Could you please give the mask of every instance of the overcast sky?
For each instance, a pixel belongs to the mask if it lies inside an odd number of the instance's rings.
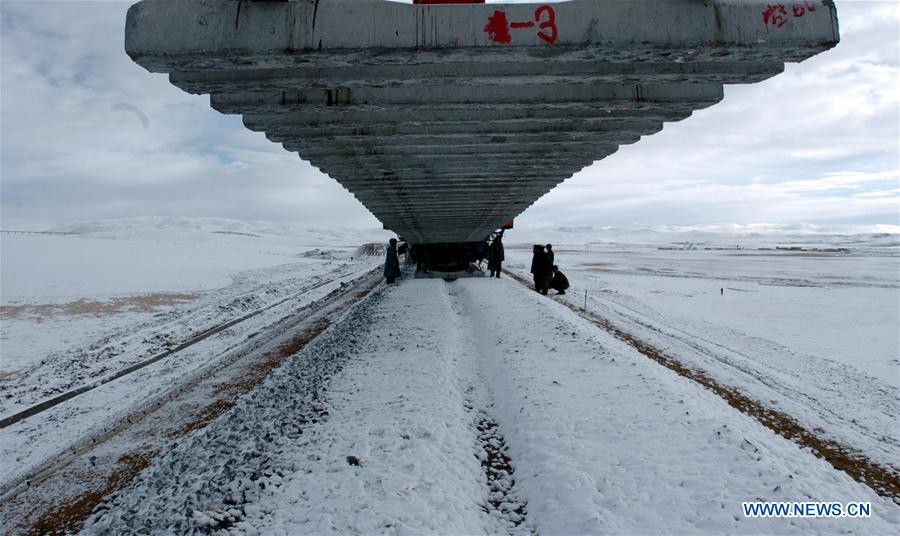
[[[347,191],[292,153],[243,127],[239,116],[224,116],[209,108],[207,96],[190,96],[169,84],[165,75],[151,74],[133,63],[123,51],[123,26],[129,2],[53,2],[0,0],[2,15],[2,85],[0,89],[2,225],[45,223],[140,216],[206,216],[345,227],[376,227],[380,224]],[[841,32],[840,45],[803,63],[786,65],[786,73],[756,85],[726,86],[724,101],[597,162],[538,201],[516,221],[521,225],[679,225],[736,224],[900,225],[900,172],[898,168],[900,9],[896,0],[882,1],[837,1]]]

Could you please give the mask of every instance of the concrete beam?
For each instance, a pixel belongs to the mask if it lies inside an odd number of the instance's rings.
[[[649,119],[663,121],[676,121],[688,118],[693,111],[709,104],[705,101],[688,101],[669,103],[607,101],[590,103],[540,103],[525,107],[501,102],[480,104],[451,104],[433,103],[427,106],[381,105],[362,105],[351,108],[312,106],[283,106],[279,104],[262,105],[254,107],[252,111],[224,106],[215,109],[223,113],[243,113],[244,125],[253,130],[264,131],[267,126],[293,125],[328,126],[345,125],[355,127],[370,125],[375,128],[387,125],[405,125],[412,126],[424,123],[451,123],[465,121],[471,122],[473,117],[482,122],[495,122],[524,120],[559,119],[584,120],[618,118],[625,119]],[[427,112],[429,119],[423,120],[423,112]]]
[[[375,157],[369,158],[349,159],[342,157],[329,158],[323,157],[308,160],[312,165],[324,171],[330,169],[345,173],[357,173],[361,175],[380,177],[401,176],[406,172],[424,169],[443,172],[483,170],[486,163],[483,159],[475,159],[461,155],[443,155],[444,158],[431,158],[419,156],[413,156],[395,163],[392,168],[390,162]],[[490,158],[489,163],[499,168],[517,168],[521,166],[539,167],[548,166],[555,168],[584,167],[593,163],[593,159],[575,155],[555,155],[551,153],[535,153],[531,159],[523,159],[517,156],[509,156],[495,155]]]
[[[371,157],[380,156],[387,157],[392,156],[403,157],[455,154],[480,155],[485,158],[495,155],[507,155],[519,154],[525,156],[543,152],[549,153],[593,156],[596,161],[616,152],[618,146],[606,143],[569,142],[496,143],[485,145],[474,145],[470,144],[447,146],[424,145],[394,146],[381,147],[377,146],[344,146],[331,148],[319,146],[313,147],[298,143],[283,143],[284,148],[291,152],[297,152],[303,157],[307,155],[311,157],[322,156]]]
[[[276,141],[292,137],[313,140],[318,138],[333,139],[369,136],[413,137],[447,135],[471,135],[478,134],[499,135],[522,134],[558,133],[611,132],[631,132],[640,135],[654,134],[663,128],[663,122],[651,119],[634,119],[605,118],[601,119],[521,119],[510,121],[495,121],[423,122],[411,125],[352,126],[334,125],[310,126],[306,124],[294,125],[268,125],[250,129],[264,131],[268,139]]]
[[[626,62],[566,61],[549,64],[532,62],[486,62],[414,64],[343,65],[339,66],[193,72],[175,72],[170,75],[171,83],[187,92],[195,94],[253,91],[262,86],[273,90],[290,91],[298,88],[316,89],[384,87],[389,88],[409,87],[418,88],[444,84],[450,79],[455,86],[469,87],[474,90],[493,85],[504,86],[533,84],[556,85],[570,84],[671,83],[707,83],[718,84],[759,82],[782,72],[783,64],[779,62],[730,62],[720,61],[678,62],[668,61]]]
[[[211,106],[220,112],[243,114],[244,124],[299,155],[346,187],[387,226],[419,242],[462,241],[483,238],[575,172],[662,128],[663,122],[680,120],[723,99],[723,83],[753,83],[782,72],[784,61],[801,61],[838,43],[837,16],[830,0],[814,0],[786,8],[767,0],[576,0],[559,4],[413,5],[373,0],[295,0],[287,2],[251,2],[208,0],[146,0],[131,6],[126,23],[126,52],[150,71],[170,73],[170,82],[190,93],[209,93]]]
[[[536,4],[476,5],[413,5],[362,0],[334,0],[278,2],[224,2],[217,0],[146,0],[133,5],[127,15],[125,48],[133,60],[154,72],[218,70],[247,67],[247,58],[268,58],[253,65],[275,67],[296,64],[296,55],[313,56],[322,51],[354,51],[363,59],[386,51],[427,62],[416,50],[428,49],[470,58],[476,50],[525,52],[528,47],[548,48],[548,52],[569,47],[610,49],[617,52],[648,45],[664,49],[719,49],[746,46],[748,55],[765,56],[763,49],[777,48],[781,58],[797,62],[838,42],[836,14],[832,2],[810,2],[815,9],[795,18],[785,11],[783,18],[765,17],[767,1],[713,0],[706,1],[686,0],[577,0],[548,6]],[[511,28],[511,22],[531,23],[531,27]]]
[[[232,107],[236,109],[249,111],[259,106],[278,105],[285,107],[311,106],[332,107],[350,107],[364,105],[374,102],[384,105],[400,105],[423,106],[436,102],[462,104],[490,104],[498,102],[522,105],[542,105],[550,103],[629,102],[689,102],[710,105],[717,103],[723,98],[723,88],[720,84],[686,83],[652,83],[644,84],[626,83],[618,84],[612,83],[588,85],[576,84],[527,84],[507,86],[485,86],[468,92],[451,82],[419,88],[411,87],[379,87],[315,89],[298,88],[281,91],[264,90],[254,91],[217,93],[211,94],[211,104],[216,109]]]
[[[489,170],[462,172],[452,174],[419,172],[419,174],[407,174],[401,178],[379,177],[366,176],[349,172],[336,173],[324,170],[328,175],[337,177],[339,182],[352,191],[354,187],[375,188],[390,186],[409,189],[439,187],[453,187],[464,189],[480,185],[487,185],[487,181],[494,180],[501,184],[514,181],[516,185],[524,186],[534,184],[543,184],[552,178],[557,177],[560,182],[578,172],[584,168],[573,168],[571,172],[563,174],[558,169],[512,171],[502,170],[495,171]]]
[[[380,136],[376,135],[356,136],[323,136],[312,138],[266,135],[271,142],[282,143],[286,147],[293,147],[302,152],[320,149],[328,150],[349,145],[361,146],[369,144],[373,147],[385,150],[393,148],[428,148],[436,146],[448,151],[455,147],[506,145],[514,146],[555,143],[615,144],[619,145],[635,143],[640,140],[642,133],[626,131],[601,132],[559,132],[537,133],[479,134],[412,135]]]
[[[462,173],[455,175],[432,175],[428,174],[412,175],[397,179],[371,178],[360,176],[344,175],[337,179],[344,186],[363,186],[374,189],[383,185],[395,185],[407,188],[422,188],[426,186],[446,186],[453,185],[462,189],[470,188],[480,184],[486,184],[491,180],[501,182],[514,182],[519,185],[543,184],[555,177],[559,177],[559,181],[569,177],[579,170],[575,170],[565,175],[561,175],[559,171],[514,172],[502,171],[489,171]]]

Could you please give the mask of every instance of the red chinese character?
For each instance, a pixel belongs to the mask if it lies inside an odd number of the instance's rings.
[[[780,28],[787,22],[787,11],[784,5],[780,4],[770,4],[762,13],[763,19],[766,26]]]
[[[509,30],[509,24],[505,12],[497,10],[495,10],[493,14],[489,17],[487,25],[484,28],[484,32],[489,33],[489,38],[495,42],[503,43],[507,44],[511,42],[511,36]]]
[[[802,6],[795,4],[793,5],[792,6],[792,13],[794,17],[801,17],[805,14],[805,10]]]

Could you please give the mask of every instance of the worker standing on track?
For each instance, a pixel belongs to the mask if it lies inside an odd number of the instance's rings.
[[[488,249],[488,268],[490,271],[490,276],[493,277],[500,278],[500,274],[502,267],[502,263],[505,259],[504,249],[502,242],[503,231],[501,230],[495,237]]]
[[[391,238],[386,249],[386,258],[384,270],[384,274],[387,284],[393,284],[401,275],[397,250],[397,239]]]
[[[551,265],[543,246],[539,245],[533,245],[533,257],[531,267],[531,272],[533,275],[535,290],[545,295],[548,293]]]

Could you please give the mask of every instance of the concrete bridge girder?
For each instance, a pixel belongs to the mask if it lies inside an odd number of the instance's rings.
[[[414,5],[368,0],[295,0],[284,2],[242,2],[210,0],[146,0],[131,7],[126,24],[126,51],[149,71],[169,73],[171,83],[190,93],[209,93],[211,106],[224,113],[242,114],[246,128],[260,132],[338,180],[389,228],[419,242],[477,240],[532,204],[536,199],[592,162],[613,154],[619,146],[660,131],[664,122],[681,120],[722,100],[724,83],[753,83],[781,73],[785,61],[801,61],[835,45],[839,39],[834,5],[828,0],[803,1],[789,8],[766,0],[577,0],[558,4]]]
[[[396,148],[442,147],[446,152],[449,148],[460,146],[485,145],[509,145],[514,146],[541,143],[614,143],[618,145],[635,143],[640,140],[642,134],[629,131],[604,132],[567,132],[491,134],[474,134],[416,135],[377,136],[373,135],[361,136],[304,138],[298,137],[266,136],[273,142],[314,150],[318,148],[327,149],[346,146],[363,146],[368,144],[381,149]]]
[[[302,158],[308,156],[313,158],[322,156],[335,157],[341,156],[352,157],[386,158],[399,157],[398,162],[403,162],[405,158],[417,156],[422,157],[451,154],[460,155],[481,155],[486,158],[495,155],[504,155],[511,156],[515,154],[528,155],[540,153],[570,155],[584,154],[591,156],[599,154],[603,157],[608,156],[617,150],[617,145],[603,142],[567,141],[552,142],[534,141],[533,142],[478,144],[460,144],[451,146],[429,145],[383,146],[335,145],[331,147],[325,146],[306,146],[302,142],[294,143],[286,142],[282,144],[289,152],[298,152]]]
[[[494,171],[482,169],[481,170],[461,171],[451,175],[440,173],[423,173],[397,180],[381,177],[344,178],[344,173],[334,173],[334,175],[343,178],[338,179],[340,183],[349,189],[353,186],[368,186],[375,191],[393,187],[402,187],[412,195],[416,194],[416,189],[427,188],[432,189],[453,188],[463,191],[474,186],[482,185],[486,187],[496,184],[498,188],[509,188],[505,183],[513,179],[520,188],[533,184],[537,185],[546,184],[549,177],[559,177],[560,182],[568,176],[559,176],[559,170],[552,169],[529,171]],[[570,177],[582,169],[572,169]],[[492,183],[492,179],[497,182]]]
[[[555,65],[556,69],[535,63],[488,63],[421,65],[391,65],[342,67],[338,69],[312,68],[298,68],[258,71],[175,73],[169,76],[171,83],[189,93],[200,94],[242,91],[253,91],[258,88],[261,80],[266,80],[267,88],[288,92],[296,89],[326,91],[338,88],[353,90],[372,88],[385,89],[438,87],[451,81],[453,86],[473,89],[491,86],[507,87],[526,84],[555,85],[596,85],[628,83],[638,85],[657,83],[704,83],[719,84],[760,82],[782,72],[783,65],[778,63],[746,61],[727,64],[720,62],[677,63],[673,62],[621,63],[584,62]]]
[[[245,126],[251,130],[265,131],[268,126],[277,127],[287,125],[307,125],[311,127],[347,126],[359,128],[361,124],[377,128],[383,126],[415,126],[425,124],[471,122],[473,116],[478,118],[478,122],[494,122],[532,120],[648,119],[662,121],[678,121],[688,117],[707,102],[666,103],[607,101],[590,103],[541,103],[526,107],[518,105],[500,103],[488,104],[433,104],[426,106],[430,118],[427,122],[422,120],[422,107],[395,105],[385,106],[363,105],[349,108],[305,105],[288,106],[274,105],[261,105],[251,112],[223,106],[216,108],[223,113],[242,113]]]
[[[509,121],[424,122],[410,125],[368,125],[364,127],[339,125],[310,126],[306,124],[291,124],[268,126],[263,130],[272,141],[282,137],[294,137],[312,140],[317,138],[336,139],[360,136],[428,136],[462,134],[488,134],[492,135],[581,132],[612,132],[621,131],[634,132],[644,135],[656,133],[663,128],[662,121],[651,119],[629,118],[605,118],[599,119],[520,119]]]
[[[237,91],[211,94],[212,107],[229,106],[251,110],[255,107],[270,104],[276,104],[288,108],[295,106],[346,107],[376,103],[383,105],[423,106],[427,118],[427,106],[431,103],[484,104],[489,106],[495,102],[515,103],[520,105],[582,102],[586,103],[607,102],[691,102],[709,105],[719,102],[723,97],[722,84],[700,83],[667,83],[539,84],[533,83],[505,86],[479,86],[469,91],[451,83],[423,87],[379,87],[316,89],[297,88],[284,90]]]
[[[388,168],[386,163],[374,158],[349,160],[345,158],[329,158],[321,157],[310,160],[312,164],[327,174],[331,169],[338,173],[356,174],[366,178],[393,178],[404,177],[406,172],[425,170],[437,173],[469,172],[485,169],[485,161],[480,158],[474,159],[465,155],[448,155],[445,159],[431,160],[421,157],[410,157],[393,168]],[[539,153],[528,159],[523,159],[515,155],[511,156],[496,155],[491,157],[490,162],[496,166],[515,170],[545,168],[549,170],[572,167],[580,169],[589,165],[594,161],[576,156],[555,156],[551,153]]]

